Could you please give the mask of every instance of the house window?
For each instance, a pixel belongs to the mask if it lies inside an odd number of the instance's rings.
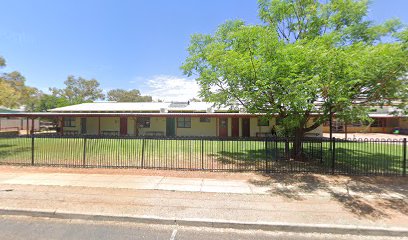
[[[384,127],[384,126],[383,122],[384,123],[383,119],[375,118],[374,119],[374,120],[371,125],[371,127]]]
[[[269,126],[269,119],[265,118],[258,118],[258,126]]]
[[[200,117],[200,122],[209,123],[211,120],[209,117]]]
[[[150,128],[150,118],[148,117],[139,117],[141,118],[137,118],[137,126],[140,128]]]
[[[177,119],[177,127],[180,128],[191,128],[191,118],[189,117],[180,117],[178,118]]]
[[[399,125],[399,120],[396,118],[388,118],[387,120],[386,118],[385,126],[388,127],[398,127]]]
[[[64,127],[75,127],[75,118],[69,117],[68,118],[64,118]]]

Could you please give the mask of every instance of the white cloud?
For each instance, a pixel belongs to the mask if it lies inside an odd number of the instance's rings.
[[[143,95],[148,95],[152,96],[154,100],[160,99],[166,101],[186,101],[190,99],[198,96],[199,86],[194,79],[190,79],[181,77],[164,75],[158,75],[147,79],[146,83],[147,87],[143,92]]]

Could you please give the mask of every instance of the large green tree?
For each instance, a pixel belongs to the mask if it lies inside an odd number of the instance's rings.
[[[259,0],[259,16],[264,23],[259,25],[247,25],[241,21],[229,21],[219,27],[214,35],[197,34],[192,36],[189,48],[189,55],[182,67],[186,75],[195,75],[201,89],[200,94],[205,100],[232,106],[243,105],[250,113],[264,113],[268,116],[277,116],[280,124],[296,137],[292,156],[298,159],[302,157],[301,140],[305,133],[316,128],[329,118],[330,113],[340,113],[347,110],[347,116],[363,114],[364,105],[391,103],[398,102],[402,108],[406,103],[408,82],[406,76],[408,69],[407,29],[402,29],[399,20],[391,20],[379,25],[367,20],[368,1],[342,0],[332,0],[325,3],[314,0]]]
[[[52,95],[61,98],[65,98],[69,104],[78,104],[82,103],[96,101],[94,100],[104,99],[104,95],[99,83],[96,79],[92,79],[88,80],[81,77],[77,77],[70,75],[64,83],[66,87],[62,89],[54,88],[50,88]]]
[[[152,102],[152,97],[150,96],[142,96],[139,90],[135,89],[131,90],[118,89],[114,89],[107,92],[107,98],[109,101],[126,102]]]

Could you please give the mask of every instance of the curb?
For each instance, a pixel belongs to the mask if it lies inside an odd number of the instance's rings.
[[[404,237],[408,236],[408,228],[396,228],[368,227],[341,225],[319,224],[294,224],[274,222],[243,222],[208,219],[178,219],[164,218],[149,216],[120,216],[98,215],[71,213],[44,211],[18,210],[0,209],[0,215],[39,217],[63,219],[73,219],[99,221],[105,221],[128,222],[148,224],[173,225],[195,227],[226,228],[244,230],[254,230],[275,231],[286,232],[309,233],[343,234],[374,236],[389,236]]]

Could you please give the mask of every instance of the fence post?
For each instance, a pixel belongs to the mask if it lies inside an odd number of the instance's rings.
[[[203,171],[204,167],[204,141],[205,140],[201,139],[201,168]]]
[[[324,139],[320,138],[320,162],[322,165],[323,161],[323,140]]]
[[[142,141],[142,151],[141,164],[141,168],[144,168],[144,158],[145,144],[145,138],[143,138]]]
[[[403,140],[403,176],[406,176],[407,164],[407,140],[405,137]]]
[[[84,136],[83,140],[84,138],[83,144],[84,142],[83,149],[83,167],[87,166],[86,165],[86,148],[87,140],[86,136]]]
[[[332,168],[331,171],[333,175],[335,172],[335,153],[336,145],[335,147],[336,139],[334,136],[332,139],[332,153],[331,151],[332,155],[332,165],[331,163],[332,167],[331,165]]]
[[[265,137],[265,144],[264,142],[265,146],[265,170],[268,174],[268,150],[267,137]]]
[[[34,134],[32,134],[31,137],[31,151],[32,149],[31,156],[31,165],[34,166],[34,147],[35,149],[34,140]]]

